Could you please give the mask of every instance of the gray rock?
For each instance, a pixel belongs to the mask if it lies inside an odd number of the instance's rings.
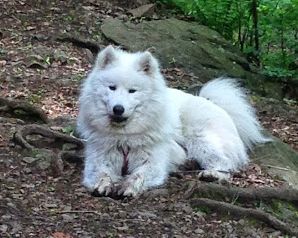
[[[51,166],[53,159],[54,161],[55,155],[51,150],[45,149],[40,149],[39,151],[38,149],[38,154],[35,156],[38,160],[37,167],[42,170],[47,170]]]
[[[8,229],[8,225],[4,224],[0,225],[0,230],[2,233],[6,233]]]
[[[253,152],[251,154],[251,159],[262,167],[266,169],[266,171],[272,176],[276,176],[288,182],[287,183],[291,186],[296,189],[298,189],[298,153],[285,143],[284,143],[277,138],[274,138],[275,141],[261,145],[255,147]]]
[[[39,158],[29,157],[24,157],[22,160],[22,161],[27,163],[30,164],[31,164],[39,160]]]
[[[72,222],[76,217],[76,216],[72,214],[68,215],[70,214],[62,214],[61,217],[62,217],[64,222]]]
[[[198,228],[194,230],[194,233],[199,234],[204,234],[205,233],[204,230],[203,230],[199,228]]]
[[[152,16],[154,12],[155,6],[155,4],[146,4],[134,9],[132,9],[128,11],[133,17],[137,17],[137,18],[141,17],[145,17]]]
[[[176,19],[171,19],[151,21],[143,21],[137,25],[130,22],[124,23],[116,19],[107,19],[102,26],[102,32],[107,38],[120,45],[130,50],[135,51],[145,50],[151,47],[157,48],[155,54],[160,60],[163,67],[179,66],[186,70],[194,73],[198,76],[200,81],[205,82],[212,78],[226,74],[234,77],[245,78],[259,78],[252,72],[252,68],[240,52],[227,41],[218,33],[205,26],[200,25],[194,22],[188,22]]]

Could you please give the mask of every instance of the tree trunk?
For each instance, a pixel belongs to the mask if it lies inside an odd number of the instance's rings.
[[[258,0],[252,0],[251,12],[252,14],[253,26],[254,42],[255,52],[255,56],[256,62],[258,66],[260,65],[259,56],[260,51],[259,42],[258,22],[258,9],[257,11],[258,4]]]
[[[224,21],[222,26],[223,32],[226,32],[226,37],[227,35],[228,39],[233,39],[233,30],[231,26],[231,22],[227,21]],[[231,0],[226,2],[226,6],[225,19],[228,19],[228,15],[232,14],[231,13],[233,1]]]
[[[280,33],[281,41],[281,45],[282,57],[282,61],[283,67],[286,67],[286,58],[285,60],[286,56],[285,48],[284,35],[284,29],[283,20],[283,16],[281,19],[281,35]]]

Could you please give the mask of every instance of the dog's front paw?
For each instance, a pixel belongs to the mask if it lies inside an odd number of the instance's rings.
[[[99,181],[95,184],[93,191],[93,194],[101,196],[107,196],[112,193],[114,189],[114,185],[111,178],[108,176],[103,176],[105,177],[101,177]]]
[[[228,180],[230,177],[230,173],[228,172],[222,172],[214,170],[204,170],[200,172],[198,176],[200,180],[210,182],[217,181],[221,182],[228,181]]]
[[[135,197],[141,193],[143,190],[144,192],[144,178],[142,175],[136,174],[135,175],[131,175],[122,183],[120,188],[118,191],[118,195],[121,195],[129,197]]]

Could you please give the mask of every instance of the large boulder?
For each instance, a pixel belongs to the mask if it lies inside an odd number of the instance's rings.
[[[207,27],[194,22],[188,22],[176,19],[170,19],[151,21],[144,21],[138,24],[127,22],[123,22],[117,19],[110,18],[105,21],[102,26],[102,31],[105,37],[111,41],[122,46],[126,49],[133,51],[142,51],[152,47],[156,48],[155,54],[161,62],[163,67],[170,67],[177,66],[182,68],[188,72],[192,72],[198,77],[201,82],[206,82],[211,79],[218,76],[226,75],[238,78],[247,79],[247,83],[254,85],[256,80],[261,81],[261,77],[255,73],[253,69],[239,50],[226,40],[217,32]]]

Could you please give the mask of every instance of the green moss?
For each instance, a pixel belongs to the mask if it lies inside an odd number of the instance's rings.
[[[200,207],[196,207],[194,208],[195,212],[201,213],[202,215],[202,213],[205,214],[211,213],[213,211],[209,208],[204,206],[205,207],[201,206]]]
[[[46,92],[44,89],[41,89],[28,95],[28,99],[31,104],[40,103],[43,96]]]
[[[29,102],[33,104],[38,103],[42,102],[41,101],[41,97],[42,99],[41,95],[36,94],[32,94],[28,96]]]
[[[260,223],[261,222],[257,220],[252,218],[250,218],[246,220],[248,224],[249,225],[254,227],[259,225]]]
[[[258,207],[266,212],[267,212],[272,214],[278,218],[285,221],[289,221],[293,223],[298,225],[298,208],[296,207],[291,203],[283,201],[277,200],[272,200],[271,203],[260,202]]]

